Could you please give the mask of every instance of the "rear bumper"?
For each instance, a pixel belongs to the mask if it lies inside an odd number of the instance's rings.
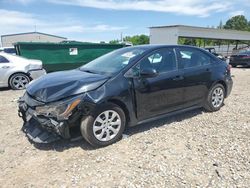
[[[228,97],[231,93],[233,85],[233,81],[231,77],[229,77],[225,80],[227,88],[225,89],[227,89],[226,96],[224,97]]]
[[[43,69],[39,69],[41,70],[31,70],[28,72],[31,78],[34,80],[46,74],[46,71]]]

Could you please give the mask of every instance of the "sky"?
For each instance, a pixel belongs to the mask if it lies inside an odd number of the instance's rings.
[[[226,0],[0,0],[0,35],[35,31],[62,36],[72,40],[92,42],[108,41],[121,38],[121,32],[123,36],[143,34],[149,35],[149,27],[153,26],[172,25],[186,25],[206,27],[218,26],[221,20],[224,24],[230,17],[237,15],[245,15],[248,20],[250,20],[250,0],[236,0],[232,1]]]

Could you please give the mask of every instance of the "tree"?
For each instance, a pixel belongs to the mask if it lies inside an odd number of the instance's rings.
[[[125,43],[126,42],[130,42],[134,45],[136,45],[149,44],[149,36],[145,35],[136,35],[134,36],[127,36],[123,39]]]
[[[123,40],[125,42],[129,42],[133,44],[134,45],[138,45],[149,44],[149,36],[145,35],[141,34],[143,35],[128,36],[124,37]],[[122,41],[116,40],[112,40],[108,43],[113,44],[118,44]]]
[[[235,16],[229,19],[224,26],[224,29],[230,29],[237,30],[246,31],[250,30],[250,26],[247,19],[246,20],[245,16],[241,15],[237,15],[239,16]]]
[[[119,40],[117,38],[116,40],[112,40],[108,43],[111,44],[119,44]]]

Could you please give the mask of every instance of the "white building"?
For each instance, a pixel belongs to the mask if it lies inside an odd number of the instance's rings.
[[[174,45],[178,44],[178,37],[191,38],[211,39],[226,40],[245,41],[250,42],[250,32],[244,31],[228,30],[222,29],[218,29],[201,27],[197,27],[181,25],[172,25],[168,26],[164,26],[150,27],[150,44],[165,44]]]
[[[20,42],[60,42],[66,40],[67,40],[67,38],[54,35],[47,34],[38,32],[29,32],[27,33],[12,34],[6,35],[2,35],[1,38],[2,47],[9,47],[14,46],[15,43]]]

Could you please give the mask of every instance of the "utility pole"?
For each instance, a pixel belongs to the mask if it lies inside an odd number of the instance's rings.
[[[220,20],[219,29],[223,29],[223,24],[222,20]]]
[[[120,40],[122,44],[123,42],[123,33],[121,31],[121,40]]]

